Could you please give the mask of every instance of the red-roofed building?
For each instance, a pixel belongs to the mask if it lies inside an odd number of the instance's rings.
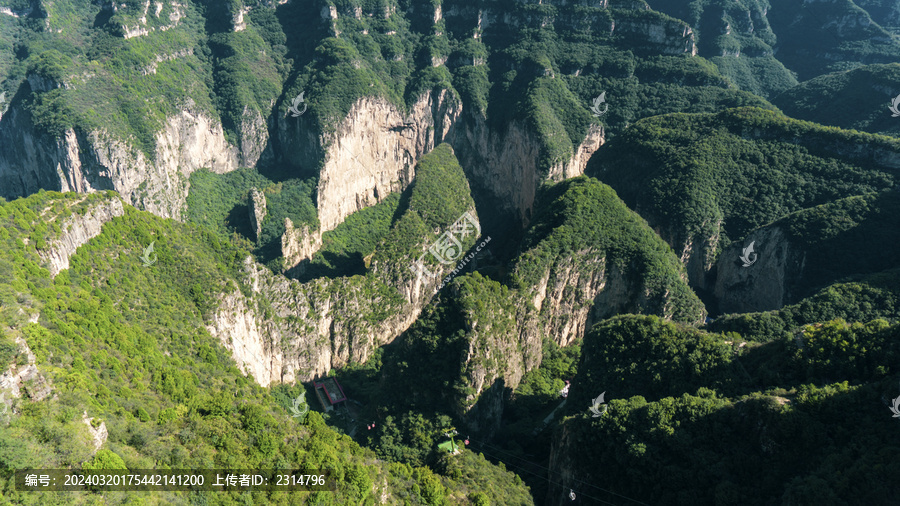
[[[316,395],[326,412],[332,411],[337,404],[348,400],[342,388],[335,378],[327,377],[314,383]]]

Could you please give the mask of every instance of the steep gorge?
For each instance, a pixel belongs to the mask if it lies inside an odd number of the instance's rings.
[[[132,144],[102,130],[80,133],[70,128],[59,138],[35,129],[25,111],[14,107],[0,120],[0,196],[8,199],[30,194],[42,189],[57,191],[91,192],[105,190],[115,190],[130,204],[163,217],[181,219],[188,190],[187,180],[191,172],[205,167],[219,174],[238,168],[239,151],[226,141],[220,122],[200,112],[185,110],[167,120],[163,129],[157,133],[155,159],[151,160]]]

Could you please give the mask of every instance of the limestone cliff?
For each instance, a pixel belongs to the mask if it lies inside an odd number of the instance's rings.
[[[490,194],[492,205],[517,217],[523,228],[528,223],[539,186],[546,180],[559,181],[582,174],[589,158],[604,142],[603,126],[592,124],[583,140],[568,159],[543,169],[538,166],[540,146],[536,135],[519,122],[513,122],[501,131],[490,129],[481,115],[473,113],[471,121],[462,121],[462,105],[451,91],[442,90],[422,97],[407,118],[403,118],[394,106],[383,99],[365,98],[358,101],[329,142],[330,135],[317,140],[310,134],[297,134],[306,138],[302,142],[296,139],[287,143],[298,142],[296,160],[306,160],[320,144],[329,146],[319,181],[317,204],[320,228],[313,231],[285,233],[281,243],[286,267],[293,268],[312,257],[321,243],[321,234],[334,228],[353,212],[375,204],[390,193],[403,190],[413,181],[415,162],[443,140],[451,144],[475,187]],[[300,122],[298,130],[303,131],[310,126],[303,117],[287,120]],[[293,129],[288,127],[281,135],[288,136]]]
[[[101,233],[102,225],[118,216],[122,216],[124,212],[121,200],[117,197],[110,197],[94,201],[81,213],[75,214],[67,218],[60,223],[61,235],[57,238],[48,240],[47,248],[38,249],[38,254],[46,262],[52,278],[62,271],[69,268],[69,260],[78,248]],[[53,223],[57,221],[57,216],[46,217],[48,223]],[[80,203],[86,199],[82,197],[79,201],[75,202],[72,206]]]
[[[526,227],[531,216],[538,188],[546,180],[559,181],[583,174],[588,159],[603,143],[605,138],[602,126],[596,124],[591,126],[585,138],[567,161],[554,164],[546,174],[538,164],[540,157],[540,143],[536,135],[519,122],[513,121],[500,131],[489,128],[482,116],[477,114],[457,132],[452,142],[476,187],[486,189],[492,197],[492,205],[517,217],[521,226]]]
[[[573,488],[578,484],[576,473],[579,469],[576,457],[582,448],[578,441],[577,436],[571,428],[572,422],[564,422],[560,428],[555,432],[551,448],[549,463],[550,468],[556,470],[557,482],[561,488],[568,487]],[[552,486],[544,504],[555,506],[563,506],[571,502],[568,496]]]
[[[724,313],[738,313],[755,312],[779,309],[792,300],[791,288],[803,273],[805,262],[805,253],[791,246],[780,227],[773,226],[759,229],[750,234],[742,243],[735,243],[724,250],[716,263],[717,275],[714,292],[719,305],[719,310]],[[756,261],[751,254],[745,263],[741,258],[744,249],[752,244],[757,255]]]
[[[652,230],[620,201],[610,188],[597,181],[582,177],[556,185],[545,194],[535,221],[526,234],[524,251],[513,261],[509,272],[512,288],[475,273],[461,277],[441,297],[445,318],[439,327],[449,329],[443,337],[448,342],[455,342],[461,336],[467,351],[459,357],[460,383],[452,392],[441,392],[442,401],[452,406],[471,430],[487,434],[498,430],[505,399],[527,372],[541,365],[544,340],[549,339],[563,347],[582,337],[594,323],[619,313],[646,314],[698,324],[705,316],[703,305],[688,287],[683,268],[674,254]],[[435,362],[447,361],[443,351]]]
[[[663,54],[672,55],[687,54],[691,56],[696,56],[698,51],[693,29],[685,23],[679,20],[669,19],[663,19],[657,16],[648,16],[641,18],[629,18],[616,21],[613,26],[612,31],[637,42],[636,46],[646,50],[657,51]]]
[[[222,174],[238,167],[238,150],[227,142],[219,121],[199,112],[183,111],[167,119],[163,128],[156,136],[155,160],[151,160],[131,144],[103,130],[83,133],[70,129],[58,138],[36,130],[26,112],[14,106],[0,120],[0,197],[11,198],[30,194],[42,189],[61,191],[89,192],[101,190],[115,190],[130,204],[164,217],[180,218],[186,201],[189,175],[197,169],[206,168]]]
[[[422,246],[394,260],[374,260],[369,274],[362,276],[317,279],[304,283],[275,274],[255,262],[249,257],[245,260],[242,283],[247,287],[246,293],[235,288],[220,300],[218,308],[208,321],[208,331],[221,340],[244,370],[263,385],[280,382],[308,381],[350,363],[364,363],[377,347],[390,343],[413,323],[436,291],[441,280],[454,266],[439,266],[433,277],[414,272],[409,268],[416,263],[416,252],[423,250],[435,238],[427,234],[419,240]],[[309,234],[309,229],[295,230],[288,221],[290,234]]]
[[[94,455],[102,446],[108,438],[108,430],[105,421],[95,422],[96,417],[88,417],[87,412],[83,412],[82,421],[86,426],[92,441],[93,451],[90,455]]]
[[[316,252],[323,232],[333,229],[353,212],[375,204],[389,194],[406,188],[415,176],[415,162],[443,140],[450,143],[477,188],[488,191],[494,204],[518,217],[522,226],[527,224],[538,188],[545,180],[558,181],[582,174],[589,158],[605,140],[601,125],[591,125],[585,138],[567,160],[561,161],[548,168],[538,167],[540,145],[535,134],[516,121],[500,132],[490,129],[480,115],[475,114],[472,122],[461,121],[462,105],[449,89],[423,95],[405,119],[393,104],[379,98],[363,98],[356,103],[333,135],[315,136],[306,132],[313,124],[303,116],[280,121],[282,139],[295,163],[311,163],[319,146],[328,146],[317,192],[317,204],[320,226],[319,230],[286,234],[281,238],[286,267],[293,269]]]
[[[900,224],[900,192],[892,189],[842,199],[792,213],[770,224],[751,231],[744,240],[725,249],[716,263],[717,278],[715,288],[715,295],[722,313],[766,311],[797,303],[826,287],[838,283],[856,280],[897,267],[894,253],[900,248],[900,240],[894,232]]]
[[[278,132],[283,148],[282,153],[288,162],[304,166],[313,166],[323,159],[317,192],[317,208],[320,225],[319,230],[301,235],[296,238],[314,237],[308,241],[310,245],[319,245],[321,233],[333,229],[354,212],[377,203],[391,193],[404,190],[415,177],[414,168],[419,158],[444,140],[461,113],[461,102],[450,90],[423,94],[406,115],[394,104],[382,98],[366,97],[358,100],[332,133],[312,134],[310,129],[314,122],[306,116],[282,118],[278,123]],[[286,259],[285,265],[290,268],[311,257],[317,247],[310,248],[302,245],[292,245],[295,236],[284,234],[282,251],[303,252]]]
[[[507,5],[495,0],[475,3],[464,0],[444,0],[442,4],[448,20],[467,25],[475,24],[476,33],[488,30],[553,27],[560,31],[571,30],[591,30],[597,33],[607,32],[614,37],[624,37],[641,49],[672,55],[684,54],[697,55],[697,46],[692,28],[682,21],[670,18],[652,10],[644,0],[623,1],[595,0],[544,0],[535,3],[543,8],[512,9]]]
[[[281,249],[284,260],[284,264],[292,275],[297,274],[301,274],[305,270],[305,266],[322,245],[322,230],[310,230],[308,225],[304,224],[299,228],[296,228],[290,218],[285,218],[285,232],[281,239]]]
[[[226,294],[220,301],[218,308],[209,318],[207,327],[211,334],[219,338],[232,355],[241,370],[246,374],[251,376],[262,386],[266,387],[273,383],[281,382],[283,378],[282,368],[284,360],[283,355],[276,342],[263,336],[268,330],[263,322],[258,321],[252,307],[252,301],[243,296],[240,290],[235,288],[233,292]],[[289,375],[291,381],[294,375]],[[250,266],[249,260],[245,265]]]
[[[470,430],[492,433],[499,429],[504,404],[509,393],[517,387],[525,373],[541,365],[543,338],[553,339],[559,346],[566,346],[583,337],[594,323],[619,313],[654,314],[668,319],[673,317],[671,305],[679,303],[679,290],[667,289],[661,294],[652,281],[627,276],[623,270],[597,251],[587,249],[562,256],[542,272],[541,281],[532,291],[511,291],[503,297],[480,302],[489,308],[477,315],[472,310],[463,315],[467,328],[468,352],[462,364],[465,384],[470,393],[466,395],[457,414],[465,419]],[[698,302],[692,322],[700,322],[705,314]],[[686,290],[686,280],[681,283]]]
[[[16,343],[19,347],[19,354],[24,357],[24,364],[10,364],[0,375],[0,422],[7,422],[9,410],[13,409],[14,399],[20,398],[23,391],[34,401],[42,400],[52,393],[51,383],[39,372],[35,362],[35,356],[23,338],[17,336]]]
[[[266,198],[264,193],[253,187],[249,193],[248,204],[249,215],[251,227],[256,239],[258,240],[260,236],[262,228],[262,224],[267,212]]]
[[[317,207],[320,226],[318,233],[332,230],[353,212],[375,204],[391,193],[404,190],[415,177],[414,168],[419,158],[443,141],[461,113],[461,102],[450,90],[423,94],[407,113],[383,98],[367,97],[358,100],[332,133],[312,134],[309,129],[314,125],[308,116],[282,118],[277,124],[283,148],[282,153],[288,162],[304,166],[313,166],[322,160],[317,193]],[[285,265],[292,267],[305,258],[297,257]],[[305,248],[288,246],[288,250],[297,251]]]
[[[590,250],[583,250],[570,257],[562,258],[551,268],[546,270],[539,283],[530,294],[532,303],[536,311],[535,322],[539,333],[553,338],[559,346],[565,346],[582,337],[595,322],[619,313],[639,313],[647,304],[648,291],[641,290],[639,286],[629,283],[622,269],[614,265],[609,265],[606,258]],[[659,316],[665,316],[664,306],[659,312]]]

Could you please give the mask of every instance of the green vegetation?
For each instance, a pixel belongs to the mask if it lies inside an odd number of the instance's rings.
[[[390,195],[376,205],[359,211],[348,216],[336,229],[323,233],[322,246],[314,256],[301,279],[310,279],[323,276],[332,277],[345,276],[364,273],[368,267],[368,262],[382,239],[387,236],[392,225],[400,204],[401,196],[398,192]]]
[[[778,310],[758,313],[724,315],[708,325],[709,330],[716,332],[735,332],[755,341],[766,342],[781,339],[789,339],[804,325],[827,321],[840,318],[848,321],[865,322],[880,318],[896,320],[900,310],[900,282],[900,272],[896,269],[860,278],[858,281],[836,283],[797,303]]]
[[[457,504],[470,494],[491,494],[477,483],[462,486],[451,478],[438,478],[430,470],[386,465],[374,459],[375,455],[328,427],[317,413],[310,413],[303,424],[294,423],[284,408],[285,392],[263,390],[239,372],[226,350],[207,332],[202,319],[220,293],[234,286],[236,271],[247,253],[228,245],[211,232],[127,208],[124,216],[108,222],[101,233],[71,257],[71,268],[52,279],[41,266],[33,240],[24,245],[39,217],[54,222],[104,200],[118,198],[111,194],[78,195],[44,193],[0,205],[0,237],[7,246],[0,251],[0,297],[4,327],[25,339],[54,390],[54,397],[37,402],[24,398],[16,401],[16,412],[0,435],[0,467],[50,468],[72,466],[99,469],[126,468],[313,468],[330,470],[338,481],[337,493],[267,494],[266,503],[342,504],[371,501],[383,490],[390,496],[403,497],[411,504]],[[13,491],[9,480],[4,478],[0,492],[5,499],[20,504],[87,504],[93,500],[89,494],[63,493],[41,497]],[[110,432],[104,449],[92,457],[86,426],[81,420],[83,410],[104,421]],[[145,244],[155,240],[159,261],[151,267],[144,267],[139,258]],[[185,493],[159,493],[153,499],[169,503],[191,500]],[[215,496],[225,503],[242,500],[239,493]],[[522,496],[521,485],[510,481],[510,494]],[[33,311],[41,314],[37,323],[24,322]],[[50,227],[45,242],[55,237]]]
[[[367,416],[380,421],[363,435],[371,446],[386,460],[435,465],[437,443],[455,420],[477,420],[483,434],[489,434],[496,423],[495,404],[505,395],[502,379],[525,372],[526,363],[542,366],[525,374],[504,416],[507,425],[498,436],[515,455],[521,455],[532,433],[555,406],[564,379],[574,378],[580,349],[576,344],[561,349],[550,335],[535,347],[518,335],[521,319],[542,319],[526,300],[537,281],[549,274],[555,283],[575,258],[582,266],[577,274],[587,280],[598,276],[619,276],[605,270],[627,272],[622,282],[634,283],[636,288],[623,288],[643,295],[612,308],[598,308],[598,320],[615,311],[646,312],[694,322],[702,317],[702,306],[681,278],[682,267],[667,246],[603,184],[589,178],[578,178],[545,189],[532,225],[520,250],[524,252],[511,263],[511,275],[505,284],[476,272],[459,276],[428,305],[413,325],[370,363],[338,373],[342,380],[363,392]],[[413,186],[409,209],[422,208],[421,202],[431,201],[430,209],[442,209],[441,200],[454,185],[431,185],[426,178],[433,177],[429,164],[419,164],[418,175],[423,181]],[[575,290],[564,299],[577,307],[594,303]],[[395,223],[391,233],[404,229],[403,223],[413,220],[408,214]],[[586,261],[588,248],[596,248],[597,262]],[[546,457],[549,447],[538,445],[534,451]],[[540,495],[546,488],[538,482],[533,485]],[[372,388],[373,381],[391,388]],[[394,245],[400,242],[388,239],[382,245]],[[471,386],[484,383],[481,392]],[[428,191],[429,199],[415,194]],[[445,214],[450,220],[457,209]],[[375,256],[383,255],[380,245]]]
[[[700,55],[709,58],[718,68],[720,72],[741,89],[767,98],[796,85],[796,77],[773,55],[776,42],[781,39],[774,33],[765,13],[772,7],[767,0],[675,0],[666,2],[659,2],[654,7],[668,14],[686,21],[694,30]],[[784,34],[787,39],[791,34]]]
[[[460,455],[443,457],[436,467],[440,470],[442,475],[450,477],[460,483],[471,484],[471,489],[466,496],[467,504],[472,504],[476,506],[483,506],[495,504],[516,505],[534,505],[531,495],[527,493],[528,489],[521,486],[521,478],[508,470],[502,465],[492,465],[483,455],[464,450]]]
[[[167,7],[159,16],[147,15],[146,36],[122,39],[123,24],[133,28],[141,27],[138,18],[143,7],[140,2],[130,2],[115,15],[108,18],[99,30],[91,25],[96,19],[105,19],[99,6],[80,5],[64,16],[59,10],[49,13],[55,23],[61,23],[62,36],[24,30],[19,41],[21,49],[10,79],[17,85],[29,74],[67,87],[47,91],[35,90],[23,98],[25,108],[30,111],[33,123],[41,130],[57,136],[64,128],[75,128],[82,133],[103,130],[139,149],[152,161],[156,155],[156,136],[167,118],[184,109],[217,117],[206,80],[210,72],[202,63],[202,23],[190,2],[183,7],[187,15],[176,25],[166,29],[171,7]],[[56,2],[67,7],[68,2]]]
[[[759,393],[732,400],[718,398],[713,391],[702,388],[694,395],[686,394],[649,403],[641,397],[608,400],[610,409],[598,420],[579,413],[566,421],[565,451],[573,459],[572,468],[579,470],[570,480],[595,486],[579,486],[580,492],[609,501],[616,497],[607,491],[651,504],[771,504],[783,501],[795,503],[882,503],[892,490],[891,477],[899,470],[892,454],[900,449],[893,437],[895,427],[884,404],[880,400],[882,389],[874,385],[855,387],[840,383],[821,387],[807,386],[788,392]],[[552,493],[565,493],[557,488]]]
[[[573,269],[590,274],[600,262],[605,275],[612,280],[624,275],[628,280],[639,280],[639,287],[630,293],[640,293],[640,298],[618,301],[619,307],[598,307],[597,316],[606,317],[619,311],[665,315],[679,321],[699,321],[704,311],[703,306],[683,280],[683,267],[667,245],[649,228],[644,220],[626,207],[611,188],[591,178],[580,177],[550,187],[542,197],[543,205],[536,210],[534,220],[522,243],[522,255],[515,260],[511,283],[523,292],[541,284],[543,277],[550,271],[550,283],[558,276],[572,276],[570,270],[565,266],[576,254],[580,261]]]
[[[416,167],[416,179],[399,200],[397,213],[403,213],[393,224],[372,257],[372,265],[382,265],[397,266],[400,259],[417,260],[441,233],[446,230],[466,212],[474,211],[475,204],[471,196],[468,182],[449,144],[441,144],[421,159]],[[430,254],[424,256],[423,261],[432,272],[439,261]],[[476,238],[471,233],[461,244],[466,251],[473,246]],[[411,274],[405,264],[402,268],[404,278]]]
[[[900,26],[900,6],[889,0],[856,0],[854,3],[868,12],[873,20],[889,31],[895,34]]]
[[[837,129],[789,119],[776,113],[752,108],[739,108],[712,115],[667,115],[644,120],[634,125],[599,154],[596,163],[588,172],[614,188],[630,207],[640,209],[643,216],[674,246],[683,244],[690,237],[702,242],[718,235],[721,247],[746,236],[749,231],[773,221],[788,213],[842,198],[892,187],[897,172],[866,153],[873,151],[896,152],[900,145],[891,138]],[[849,146],[865,146],[867,151],[856,153]]]
[[[192,173],[190,180],[191,187],[187,202],[187,221],[201,226],[216,233],[221,240],[232,239],[246,248],[252,250],[264,263],[273,260],[281,255],[281,237],[284,233],[284,218],[290,218],[295,225],[307,224],[314,229],[318,224],[314,202],[316,179],[291,179],[275,183],[254,169],[240,169],[224,174],[217,174],[204,170]],[[254,235],[250,222],[249,209],[249,191],[254,188],[261,190],[265,194],[267,211],[258,240]]]
[[[874,501],[891,490],[888,477],[899,469],[889,456],[896,448],[891,417],[881,396],[894,395],[899,374],[896,365],[898,327],[882,321],[850,325],[838,320],[806,329],[802,347],[785,347],[768,358],[780,360],[780,371],[794,374],[793,381],[759,374],[767,362],[754,359],[762,350],[752,344],[727,346],[719,337],[637,316],[615,318],[595,326],[585,338],[582,359],[569,398],[568,413],[554,445],[554,453],[574,460],[568,466],[572,482],[591,483],[599,489],[582,486],[580,491],[605,500],[609,491],[648,503],[769,504],[790,498],[799,503]],[[604,389],[609,408],[600,418],[592,417],[586,406]],[[872,481],[838,478],[866,474]],[[732,346],[740,364],[729,358]]]
[[[520,385],[516,388],[509,407],[510,411],[508,415],[509,425],[515,425],[517,420],[525,419],[532,424],[536,421],[531,418],[543,413],[550,406],[555,407],[566,381],[570,381],[576,375],[578,360],[581,354],[580,340],[565,347],[559,347],[554,341],[546,340],[543,344],[542,358],[540,367],[525,374]]]
[[[900,128],[888,108],[896,94],[894,87],[900,76],[900,63],[866,65],[849,71],[832,73],[814,78],[784,92],[774,98],[773,102],[788,116],[842,128],[895,136],[900,135]]]
[[[98,469],[179,468],[327,468],[338,480],[338,491],[326,494],[29,495],[14,491],[7,472],[0,477],[0,502],[31,504],[207,503],[475,505],[567,502],[570,487],[583,502],[667,504],[880,504],[896,496],[896,422],[886,408],[900,381],[900,269],[892,256],[900,249],[897,126],[887,110],[898,76],[900,9],[888,0],[832,1],[702,0],[579,2],[493,2],[484,10],[465,0],[338,0],[275,2],[185,0],[148,6],[142,1],[94,2],[5,0],[0,18],[0,110],[35,128],[34,142],[52,146],[68,128],[78,136],[86,180],[92,187],[109,187],[85,140],[102,131],[154,162],[159,134],[175,114],[206,115],[251,166],[226,173],[192,172],[184,224],[129,208],[71,256],[70,267],[51,278],[45,258],[70,219],[118,198],[114,193],[68,194],[45,192],[9,202],[0,199],[0,366],[30,361],[17,339],[25,340],[54,393],[40,402],[25,395],[0,408],[0,469],[43,467]],[[324,233],[322,248],[284,281],[280,245],[285,218],[317,230],[316,175],[351,107],[363,97],[384,99],[408,117],[413,105],[440,115],[462,114],[435,149],[415,162],[413,183]],[[332,346],[315,327],[317,315],[346,340],[329,350],[336,362],[370,357],[334,372],[353,400],[344,412],[291,417],[295,398],[314,398],[303,384],[260,386],[238,369],[228,350],[206,330],[225,293],[250,293],[243,270],[248,256],[270,267],[265,287],[284,286],[284,300],[253,300],[266,320],[262,339],[281,339],[278,326],[295,332],[295,342],[269,342],[312,371],[305,349]],[[694,291],[707,294],[719,251],[763,227],[778,228],[804,268],[784,276],[789,305],[770,312],[725,315],[700,327],[707,310]],[[600,122],[604,141],[584,176],[553,183],[517,178],[497,185],[540,185],[525,223],[505,221],[484,181],[516,172],[479,147],[534,154],[538,173],[555,176]],[[447,269],[427,250],[464,212],[475,213],[477,203],[487,235],[508,231],[437,293],[409,268],[420,258],[430,270]],[[250,226],[248,194],[255,187],[264,193],[268,211],[257,238]],[[282,117],[287,104],[304,91],[310,111],[301,119]],[[110,431],[102,448],[95,452],[84,414]],[[438,449],[456,429],[471,442],[454,456]],[[38,179],[4,158],[3,178]],[[605,390],[608,409],[597,418],[586,408]],[[159,261],[147,268],[138,257],[152,241]],[[589,106],[605,92],[609,113],[596,118]],[[460,247],[469,252],[480,238],[469,235]]]
[[[693,385],[701,385],[719,391],[731,391],[740,372],[732,362],[732,347],[714,336],[666,322],[651,316],[619,316],[596,325],[584,339],[583,356],[590,360],[591,367],[582,372],[572,387],[574,392],[572,400],[579,407],[589,401],[583,397],[599,388],[617,399],[639,395],[651,401],[693,390]]]
[[[900,57],[900,41],[876,22],[870,15],[853,1],[847,1],[805,4],[792,2],[783,6],[782,14],[769,17],[773,30],[779,35],[778,59],[797,74],[801,82],[825,73],[850,70],[866,64],[885,64],[897,62]],[[836,20],[845,20],[837,25],[832,24]],[[865,2],[871,4],[882,0]],[[814,45],[810,47],[810,41],[815,41]]]
[[[851,275],[866,275],[882,271],[896,266],[893,251],[900,249],[900,240],[894,232],[900,223],[900,192],[893,190],[879,193],[847,198],[791,214],[775,222],[773,226],[782,228],[791,244],[803,251],[816,253],[808,256],[803,269],[803,278],[793,289],[801,295]]]

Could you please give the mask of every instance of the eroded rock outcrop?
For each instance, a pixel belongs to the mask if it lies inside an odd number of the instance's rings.
[[[95,422],[95,417],[88,417],[86,410],[83,414],[82,421],[87,427],[88,433],[90,434],[93,447],[93,451],[90,455],[94,455],[102,446],[106,441],[108,437],[108,429],[104,421]]]
[[[4,411],[11,409],[12,400],[20,398],[23,392],[31,399],[35,401],[43,400],[53,392],[49,380],[41,374],[36,364],[36,358],[24,339],[17,336],[16,340],[21,356],[25,357],[24,364],[12,364],[0,376],[0,400],[3,404]]]
[[[413,323],[437,287],[441,277],[414,276],[408,268],[416,259],[407,258],[397,262],[396,267],[383,266],[376,275],[332,279],[322,278],[304,283],[275,274],[248,258],[244,265],[245,284],[251,288],[249,296],[236,289],[221,299],[218,309],[208,322],[208,329],[212,335],[219,338],[245,372],[265,386],[274,383],[307,381],[350,363],[364,363],[375,349],[392,341]]]
[[[606,258],[594,251],[584,250],[574,256],[560,259],[552,268],[545,271],[540,283],[531,293],[531,301],[541,318],[535,318],[535,329],[544,335],[552,336],[559,346],[567,346],[577,339],[583,337],[593,323],[619,313],[638,312],[647,305],[647,293],[627,281],[625,274],[618,266],[608,264]],[[665,311],[660,311],[660,316],[665,316]]]
[[[322,232],[320,229],[316,230],[311,230],[307,224],[303,224],[299,227],[295,227],[290,218],[285,218],[285,232],[281,239],[281,248],[284,259],[284,264],[292,273],[301,273],[305,268],[305,266],[322,245]]]
[[[52,278],[62,271],[69,268],[69,260],[79,247],[100,234],[104,224],[115,218],[124,214],[123,202],[115,195],[93,201],[82,213],[77,213],[66,218],[60,224],[61,233],[59,237],[54,239],[48,239],[48,246],[38,251],[39,256],[45,261]],[[54,216],[47,219],[48,223],[54,223],[58,218]],[[84,197],[70,206],[79,204],[86,198]]]
[[[665,20],[655,16],[653,18],[617,20],[613,28],[613,32],[620,32],[634,40],[641,41],[639,45],[648,50],[657,51],[669,55],[687,54],[693,56],[697,55],[697,46],[692,28],[682,21],[671,19]]]
[[[491,433],[499,429],[504,404],[508,396],[519,384],[526,373],[541,364],[544,338],[552,338],[559,346],[566,346],[583,337],[593,324],[605,318],[622,313],[653,314],[668,319],[672,317],[672,305],[678,303],[677,290],[666,289],[662,294],[648,279],[635,279],[626,275],[619,266],[597,251],[583,250],[561,257],[542,273],[540,284],[525,292],[511,291],[502,297],[479,303],[489,308],[477,315],[473,311],[462,316],[466,323],[469,348],[463,365],[465,384],[470,393],[466,395],[457,414],[465,419],[470,430]],[[706,314],[698,303],[692,321],[699,322]],[[476,307],[463,303],[465,307]]]
[[[263,192],[253,187],[249,193],[248,206],[250,222],[255,238],[258,240],[261,233],[263,220],[265,219],[267,211],[266,198]]]
[[[452,141],[459,154],[460,161],[466,168],[476,187],[487,189],[493,197],[492,205],[517,217],[521,225],[525,227],[530,219],[538,187],[546,180],[559,181],[583,174],[588,159],[603,143],[605,138],[602,126],[596,124],[591,126],[585,138],[568,160],[556,163],[546,172],[539,166],[541,143],[536,135],[519,122],[513,121],[500,131],[489,128],[482,117],[476,116],[460,130]]]
[[[471,196],[459,203],[459,195],[466,195],[471,191],[450,145],[441,145],[420,168],[420,186],[408,189],[411,204],[397,220],[372,256],[368,272],[363,276],[319,278],[303,283],[277,274],[247,258],[243,264],[242,289],[235,287],[228,290],[207,322],[210,333],[222,341],[245,371],[261,383],[306,381],[348,364],[365,362],[376,348],[392,341],[412,324],[435,293],[444,276],[453,269],[452,263],[423,266],[421,258],[431,244],[463,219],[450,216],[461,212],[470,228],[458,230],[460,253],[474,245],[480,229]],[[318,236],[305,225],[296,230],[290,220],[286,220],[287,235],[298,237],[287,245],[305,243],[308,251],[319,246],[312,241]],[[431,226],[424,226],[423,217],[432,217]],[[433,184],[444,184],[436,194]],[[448,205],[455,210],[446,214]],[[453,197],[442,195],[447,190]]]
[[[266,325],[252,309],[254,305],[252,299],[244,296],[240,290],[236,289],[222,298],[218,307],[209,319],[207,328],[215,336],[219,337],[225,348],[229,350],[241,370],[255,379],[262,386],[266,387],[273,383],[281,382],[285,376],[283,369],[284,357],[277,342],[272,340],[270,335],[266,333]],[[293,380],[292,371],[287,373],[288,381]],[[252,263],[248,261],[244,265],[249,269]],[[259,283],[254,286],[259,289]]]
[[[544,340],[551,339],[561,346],[566,346],[583,337],[592,324],[619,313],[645,314],[685,322],[700,323],[706,314],[703,305],[687,285],[686,275],[678,259],[653,231],[620,201],[612,190],[596,180],[578,178],[554,187],[541,205],[538,221],[532,225],[523,242],[527,247],[512,263],[508,276],[514,286],[505,286],[478,273],[468,274],[441,296],[443,323],[437,327],[448,329],[441,342],[453,343],[429,358],[435,364],[458,359],[462,382],[451,392],[441,392],[441,401],[452,405],[469,429],[490,433],[498,429],[505,400],[527,372],[541,365]],[[402,358],[408,362],[435,353],[429,349],[417,349],[413,334],[402,346],[414,351]],[[456,358],[457,350],[464,345],[467,349]]]

